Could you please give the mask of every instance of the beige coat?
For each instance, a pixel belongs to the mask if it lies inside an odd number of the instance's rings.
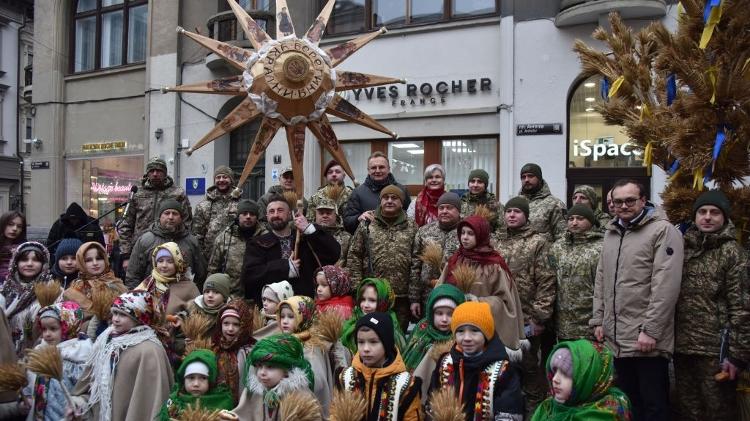
[[[596,276],[593,307],[593,317],[589,323],[592,327],[603,326],[606,342],[617,357],[669,356],[673,353],[675,308],[680,290],[683,262],[683,240],[680,233],[660,211],[651,206],[646,206],[646,216],[629,229],[621,229],[617,219],[613,219],[607,226]],[[637,339],[641,331],[656,340],[655,350],[649,353],[643,353],[638,350]]]
[[[111,421],[136,421],[153,420],[158,414],[162,405],[168,397],[173,383],[173,375],[168,358],[162,346],[150,341],[144,341],[121,352],[112,381],[112,395],[111,400],[112,412]],[[84,372],[71,394],[78,399],[82,398],[88,402],[92,377],[91,365]],[[87,414],[87,419],[96,420],[100,419],[98,402]]]

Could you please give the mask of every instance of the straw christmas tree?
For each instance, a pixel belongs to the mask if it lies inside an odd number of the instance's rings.
[[[677,223],[692,219],[692,203],[705,188],[717,188],[725,192],[732,202],[731,218],[737,227],[742,239],[747,239],[750,204],[750,189],[742,185],[742,179],[750,175],[750,34],[747,30],[747,23],[750,19],[750,8],[741,0],[684,0],[679,4],[678,30],[671,34],[661,22],[655,22],[636,33],[623,24],[618,14],[610,14],[611,33],[600,27],[594,31],[593,38],[606,44],[606,53],[590,47],[578,40],[574,48],[580,57],[584,76],[602,75],[601,93],[603,101],[596,108],[607,124],[622,125],[631,142],[644,151],[644,163],[649,171],[652,164],[661,167],[669,176],[669,183],[663,195],[665,209],[671,221]]]

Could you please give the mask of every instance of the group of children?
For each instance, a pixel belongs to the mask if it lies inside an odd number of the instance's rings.
[[[92,419],[103,420],[177,419],[190,406],[219,411],[223,420],[279,420],[283,400],[294,392],[317,402],[324,420],[337,412],[334,390],[355,391],[366,401],[365,420],[421,420],[432,410],[431,393],[444,389],[451,390],[468,420],[523,420],[524,406],[519,369],[501,332],[510,332],[508,341],[518,341],[517,326],[499,327],[496,320],[503,315],[480,288],[467,295],[447,280],[434,288],[429,296],[424,317],[406,338],[393,311],[395,297],[387,279],[366,278],[354,290],[347,272],[336,266],[324,266],[316,272],[316,299],[296,295],[287,281],[267,285],[262,292],[262,310],[255,312],[243,299],[230,297],[230,277],[217,273],[206,278],[201,295],[193,283],[176,243],[158,245],[151,255],[153,271],[134,291],[126,291],[121,281],[113,276],[101,247],[88,242],[76,250],[78,276],[53,304],[41,308],[34,294],[34,284],[49,281],[46,249],[39,243],[22,243],[15,251],[8,280],[1,287],[4,311],[19,358],[35,336],[41,338],[37,347],[58,346],[64,366],[62,381],[29,373],[29,384],[21,393],[20,405],[28,411],[28,420]],[[612,386],[612,356],[608,351],[585,340],[559,344],[546,364],[553,396],[538,407],[533,419],[592,419],[592,414],[606,415],[596,419],[629,419],[627,398]],[[500,276],[504,269],[482,246],[486,240],[481,226],[466,223],[480,250],[463,249],[450,265],[474,259],[494,268],[490,273]],[[195,312],[209,320],[207,340],[198,347],[182,334],[183,323]],[[99,290],[106,289],[116,294],[109,315],[101,318],[93,314]],[[338,322],[338,335],[320,333],[330,329]]]

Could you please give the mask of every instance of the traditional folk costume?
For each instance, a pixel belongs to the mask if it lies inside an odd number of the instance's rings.
[[[291,284],[287,281],[279,281],[281,282],[272,283],[264,286],[262,290],[262,297],[275,302],[278,303],[295,295]],[[267,326],[276,323],[276,313],[270,314],[266,314],[262,308],[261,310],[261,314],[263,318],[263,326]],[[261,303],[256,303],[256,305],[261,306]],[[276,332],[275,332],[265,336],[276,333]]]
[[[253,314],[243,299],[236,298],[229,301],[220,311],[218,315],[218,326],[212,338],[213,351],[216,355],[218,372],[217,377],[218,383],[227,385],[235,402],[239,401],[240,396],[245,387],[245,379],[243,372],[246,365],[246,359],[255,341],[252,337]],[[238,334],[231,341],[224,338],[221,329],[221,323],[227,317],[235,317],[241,322]]]
[[[365,418],[361,421],[415,421],[423,419],[421,407],[421,387],[420,380],[413,377],[408,371],[398,350],[395,345],[394,331],[388,314],[380,312],[374,312],[364,316],[358,321],[354,330],[354,336],[361,327],[366,327],[376,332],[385,350],[385,362],[382,368],[368,367],[362,362],[359,353],[355,354],[352,365],[340,374],[338,384],[340,389],[360,392],[367,402],[367,408]]]
[[[376,290],[377,300],[376,312],[382,312],[388,314],[392,322],[396,347],[400,350],[405,348],[406,343],[396,315],[393,310],[393,306],[395,301],[395,295],[389,283],[386,279],[378,278],[364,278],[357,291],[353,316],[344,323],[341,341],[352,353],[356,353],[357,349],[355,329],[357,321],[365,314],[360,307],[360,303],[363,299],[362,295],[365,289],[369,286],[373,286]]]
[[[150,292],[158,302],[161,314],[168,315],[186,314],[188,304],[201,294],[192,279],[192,275],[188,273],[188,269],[178,245],[173,242],[168,242],[158,246],[153,249],[151,257],[152,273],[138,285],[134,290],[141,290]],[[177,272],[172,276],[164,276],[157,271],[157,259],[167,254],[171,256]]]
[[[352,284],[351,279],[347,271],[337,266],[332,265],[328,265],[320,268],[319,272],[323,273],[329,285],[331,293],[331,297],[325,300],[321,300],[316,298],[315,302],[318,312],[331,311],[336,311],[345,320],[351,318],[355,304],[351,294],[351,288]]]
[[[218,316],[219,312],[230,299],[230,293],[231,281],[228,275],[221,273],[215,273],[208,276],[203,286],[203,292],[210,291],[215,291],[222,295],[223,299],[221,303],[212,307],[207,305],[204,300],[204,295],[200,295],[188,304],[188,314],[198,313],[211,320],[211,324],[209,328],[209,336],[212,336],[218,328]]]
[[[630,403],[626,395],[614,386],[613,355],[606,347],[601,344],[582,339],[558,344],[551,353],[546,364],[547,374],[550,384],[556,369],[568,368],[568,375],[573,379],[573,385],[570,397],[565,403],[558,402],[552,397],[546,399],[536,409],[531,421],[591,421],[601,420],[618,421],[631,420]]]
[[[155,299],[146,291],[133,291],[119,296],[114,302],[112,310],[126,315],[136,321],[137,325],[127,332],[118,335],[111,325],[97,338],[82,377],[72,392],[76,412],[94,420],[105,421],[134,421],[151,420],[158,416],[163,402],[168,398],[173,381],[173,374],[166,352],[151,325],[155,322],[157,313]]]

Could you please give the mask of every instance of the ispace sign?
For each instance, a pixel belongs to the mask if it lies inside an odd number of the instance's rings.
[[[628,156],[633,155],[638,156],[642,155],[642,151],[635,148],[633,144],[626,142],[622,144],[616,144],[602,143],[594,144],[593,140],[585,139],[580,141],[576,138],[573,142],[573,155],[577,157],[584,157],[593,156],[593,161],[597,161],[602,157],[607,157]]]

